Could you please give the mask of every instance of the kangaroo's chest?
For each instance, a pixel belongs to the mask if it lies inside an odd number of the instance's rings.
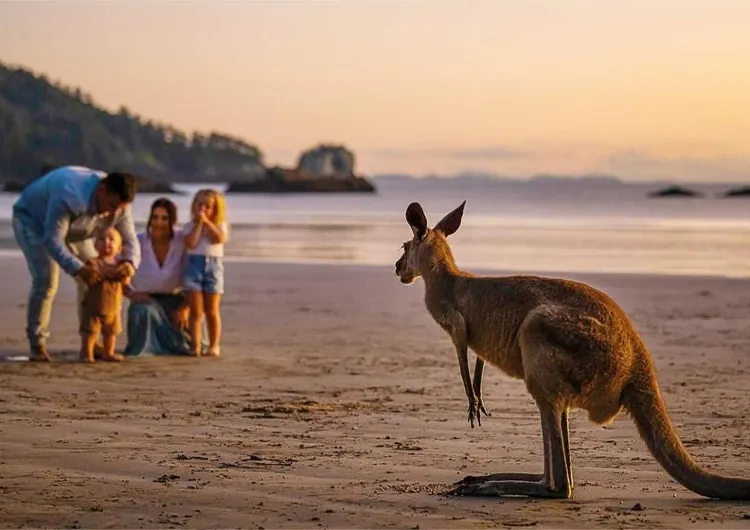
[[[520,379],[524,379],[524,371],[521,353],[516,334],[506,329],[502,325],[478,326],[473,324],[467,321],[468,346],[475,354],[486,362],[498,368],[509,376]]]
[[[454,341],[459,340],[457,326],[465,326],[467,347],[486,362],[498,368],[511,377],[524,379],[523,364],[518,340],[519,320],[516,315],[497,311],[485,311],[473,309],[463,300],[454,298],[443,293],[439,296],[426,299],[427,308],[433,318]]]

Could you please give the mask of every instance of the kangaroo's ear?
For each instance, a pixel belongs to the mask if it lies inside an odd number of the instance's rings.
[[[427,229],[427,220],[423,210],[420,204],[416,202],[412,202],[407,208],[406,213],[406,220],[415,235],[418,239],[422,239],[426,233]]]
[[[438,224],[434,228],[434,230],[442,232],[446,237],[451,235],[457,231],[460,227],[466,201],[464,200],[461,205],[441,219]]]

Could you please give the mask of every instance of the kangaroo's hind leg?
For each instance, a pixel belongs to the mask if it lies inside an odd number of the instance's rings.
[[[545,498],[570,498],[572,491],[572,474],[569,467],[568,401],[575,391],[564,378],[560,377],[559,366],[564,366],[568,359],[565,351],[561,351],[558,346],[549,343],[533,331],[521,336],[521,345],[528,391],[536,401],[540,414],[542,429],[544,453],[544,473],[541,477],[534,475],[527,477],[501,473],[480,477],[468,478],[454,489],[453,493],[460,495],[493,496],[525,496]]]
[[[544,447],[544,473],[503,472],[474,476],[470,475],[455,483],[454,486],[463,485],[468,485],[477,484],[494,481],[514,481],[539,482],[549,476],[549,470],[550,466],[549,459],[549,451],[545,442]],[[544,433],[545,426],[542,421],[542,432]]]
[[[572,462],[570,454],[569,441],[569,409],[566,409],[562,412],[561,423],[566,461],[569,483],[571,491],[574,489],[574,483],[572,469]]]
[[[506,474],[497,474],[480,477],[476,481],[459,484],[451,493],[455,495],[497,497],[508,496],[524,496],[544,498],[567,498],[571,497],[571,491],[564,446],[562,423],[562,408],[548,403],[538,403],[542,421],[542,427],[545,451],[545,462],[549,462],[545,473],[540,480],[518,480],[508,479]]]
[[[480,476],[467,476],[453,485],[470,484],[476,484],[491,481],[521,481],[538,482],[549,476],[550,461],[549,456],[549,452],[545,446],[544,473],[496,473]],[[569,410],[565,409],[561,415],[561,425],[569,482],[572,491],[574,485],[572,471],[572,464],[569,447]]]

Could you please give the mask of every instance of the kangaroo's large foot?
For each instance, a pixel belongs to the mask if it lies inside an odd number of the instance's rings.
[[[539,482],[543,480],[544,476],[542,473],[497,473],[481,476],[467,476],[453,485],[472,485],[494,481],[514,481]]]
[[[521,496],[554,499],[566,499],[571,497],[571,492],[569,488],[559,489],[553,487],[544,481],[535,482],[527,481],[501,480],[491,480],[469,484],[461,484],[451,491],[450,494],[460,496],[502,497],[509,496]]]

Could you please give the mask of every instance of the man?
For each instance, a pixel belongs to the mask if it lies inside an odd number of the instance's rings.
[[[140,261],[140,251],[130,207],[135,195],[135,179],[133,175],[117,172],[106,174],[100,171],[78,166],[66,166],[53,169],[27,186],[13,206],[13,226],[15,237],[26,259],[32,280],[27,310],[27,335],[31,350],[31,361],[50,361],[46,346],[52,306],[59,282],[59,268],[75,278],[78,285],[79,319],[81,315],[81,304],[88,285],[100,281],[103,275],[113,272],[105,270],[98,264],[92,238],[100,231],[112,226],[122,235],[123,250],[118,268],[129,267],[133,273]]]

